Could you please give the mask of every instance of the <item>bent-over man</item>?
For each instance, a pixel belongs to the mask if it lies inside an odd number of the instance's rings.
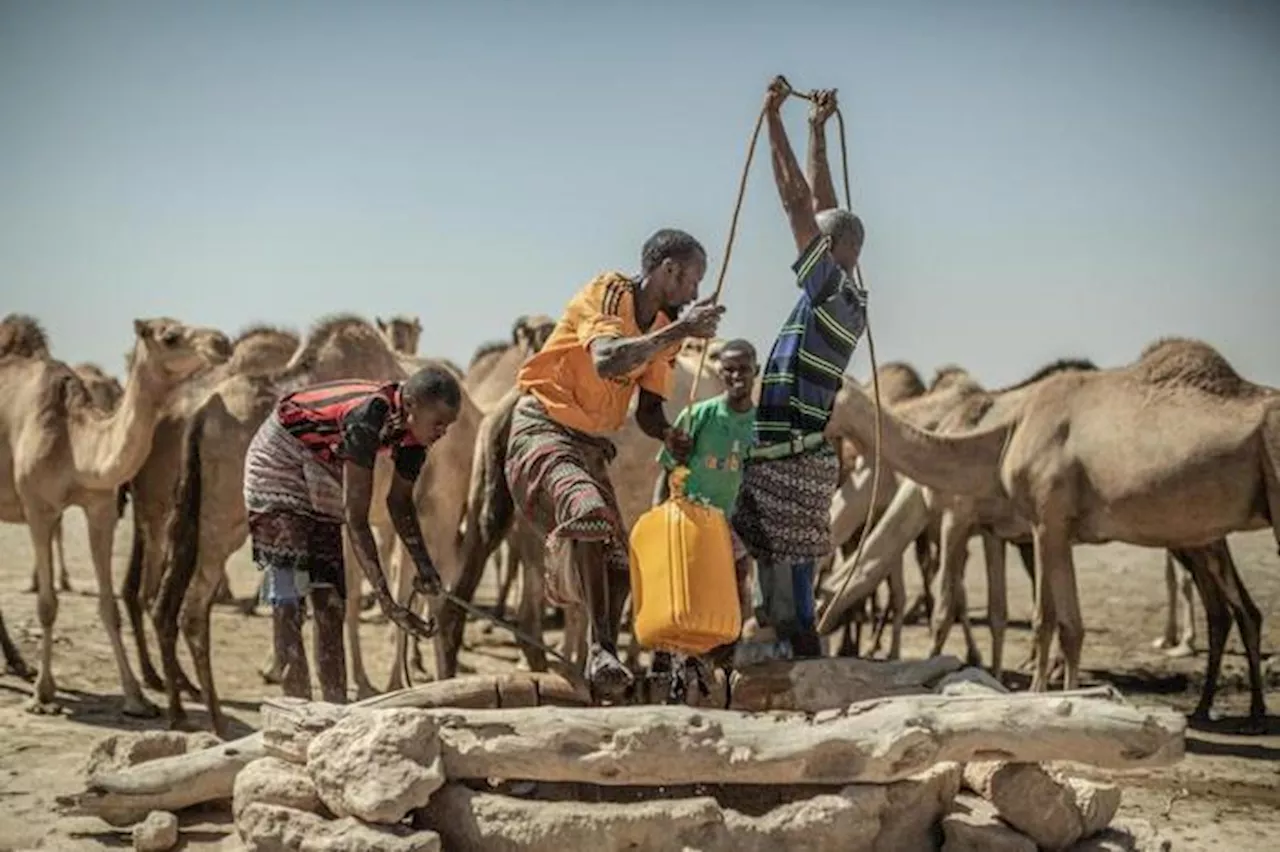
[[[402,382],[338,381],[311,386],[285,395],[255,434],[246,456],[244,489],[254,560],[264,573],[262,593],[273,612],[273,635],[276,658],[282,664],[284,695],[310,698],[310,678],[302,639],[303,599],[310,595],[314,617],[314,645],[323,701],[346,703],[346,677],[343,629],[346,597],[342,529],[346,525],[352,548],[385,613],[397,626],[424,635],[430,628],[411,611],[394,602],[378,558],[378,550],[368,521],[376,456],[389,453],[395,469],[386,503],[397,533],[418,569],[417,587],[432,594],[440,589],[439,577],[426,548],[413,501],[413,488],[429,449],[458,417],[462,390],[453,375],[443,368],[429,365]]]
[[[615,654],[621,611],[628,593],[628,540],[607,470],[616,450],[608,437],[623,426],[633,395],[640,389],[635,418],[643,433],[684,453],[689,438],[668,424],[662,404],[671,391],[674,362],[683,338],[712,338],[724,308],[699,302],[677,319],[679,309],[693,302],[706,269],[706,253],[698,240],[679,230],[663,229],[643,245],[639,278],[612,271],[597,276],[574,295],[542,349],[525,363],[517,377],[521,394],[514,411],[505,470],[515,506],[548,540],[546,594],[553,604],[586,606],[591,636],[585,677],[599,695],[615,695],[631,684],[632,675]]]
[[[762,634],[776,636],[776,655],[821,656],[822,650],[815,627],[814,566],[832,550],[829,510],[838,482],[839,459],[824,435],[842,377],[865,326],[867,295],[852,278],[865,235],[861,221],[853,213],[838,209],[825,149],[825,123],[836,107],[835,91],[820,91],[810,114],[809,181],[803,175],[788,141],[779,110],[791,92],[784,79],[775,78],[765,99],[775,181],[800,254],[793,266],[799,297],[775,342],[763,372],[756,421],[756,445],[748,459],[734,525],[757,563],[756,616]]]

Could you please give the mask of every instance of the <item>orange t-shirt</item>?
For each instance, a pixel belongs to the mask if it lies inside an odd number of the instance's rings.
[[[574,295],[542,349],[525,362],[518,375],[518,387],[538,399],[555,421],[573,429],[600,436],[615,432],[622,427],[637,386],[667,399],[671,390],[675,359],[680,347],[678,343],[665,348],[646,364],[623,376],[605,378],[596,371],[589,347],[597,338],[633,338],[647,333],[639,328],[635,314],[635,283],[620,272],[600,274]],[[660,329],[670,322],[661,311],[648,331]]]

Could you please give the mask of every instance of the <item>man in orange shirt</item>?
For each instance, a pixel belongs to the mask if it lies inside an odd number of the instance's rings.
[[[640,388],[635,420],[647,435],[665,443],[678,458],[688,453],[689,438],[667,422],[662,404],[670,393],[676,354],[685,337],[713,338],[724,308],[700,301],[677,319],[678,312],[695,299],[706,268],[706,252],[695,238],[681,231],[666,228],[655,233],[642,248],[642,275],[637,279],[616,271],[600,274],[574,295],[544,347],[522,366],[517,383],[522,394],[514,409],[505,470],[515,505],[548,540],[546,592],[553,604],[583,604],[588,611],[591,644],[586,667],[587,679],[600,694],[613,695],[627,688],[633,677],[616,656],[616,640],[629,577],[627,539],[606,467],[617,451],[607,437],[623,426],[633,394]]]

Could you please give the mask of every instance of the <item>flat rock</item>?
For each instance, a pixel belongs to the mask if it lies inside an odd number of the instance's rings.
[[[428,713],[410,709],[385,710],[352,712],[312,740],[308,748],[307,771],[322,802],[338,817],[354,816],[371,823],[397,824],[411,811],[426,805],[432,795],[445,782],[435,719]]]
[[[948,674],[941,678],[934,687],[934,692],[945,695],[975,695],[1008,693],[1009,691],[1003,684],[984,669],[971,666]]]
[[[280,805],[307,812],[321,814],[323,806],[314,784],[304,767],[270,756],[252,761],[237,774],[234,784],[232,806],[233,815],[237,817],[244,807],[253,803]]]
[[[179,838],[179,826],[177,817],[171,813],[163,811],[151,811],[144,820],[133,827],[132,836],[133,848],[139,852],[166,852],[176,846]]]
[[[449,850],[493,850],[497,852],[560,852],[578,848],[612,852],[641,849],[695,849],[701,852],[771,852],[782,849],[804,852],[923,852],[937,848],[933,827],[939,815],[949,806],[960,785],[960,767],[952,764],[938,767],[918,777],[888,785],[849,785],[836,792],[826,791],[775,806],[763,814],[747,814],[721,805],[711,796],[619,802],[602,802],[531,799],[480,791],[458,784],[446,784],[420,813],[421,822],[439,832]]]
[[[236,822],[237,833],[247,852],[441,852],[440,837],[432,831],[368,825],[354,818],[328,820],[314,814],[278,805],[250,804],[243,808]]]
[[[1066,776],[1037,764],[1024,763],[984,762],[968,764],[964,770],[964,781],[969,788],[993,804],[1001,819],[1032,839],[1044,850],[1060,852],[1106,828],[1114,817],[1122,797],[1118,787]]]
[[[993,806],[985,800],[975,796],[959,796],[956,801],[954,810],[942,818],[941,825],[944,837],[942,852],[1038,852],[1035,842],[1000,820]]]

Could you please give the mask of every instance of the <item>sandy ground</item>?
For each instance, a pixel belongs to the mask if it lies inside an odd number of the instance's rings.
[[[83,759],[93,742],[114,732],[164,727],[163,719],[143,723],[120,716],[116,669],[97,613],[96,590],[80,514],[68,514],[66,551],[77,592],[61,595],[53,661],[65,716],[39,717],[24,712],[31,686],[11,676],[0,680],[0,849],[84,849],[129,847],[129,835],[88,817],[61,817],[54,798],[80,788]],[[1269,717],[1268,735],[1247,737],[1224,733],[1248,708],[1244,658],[1233,634],[1216,709],[1226,716],[1209,731],[1189,731],[1186,760],[1170,770],[1129,774],[1117,780],[1125,789],[1121,816],[1147,819],[1173,839],[1173,849],[1280,850],[1280,719]],[[1160,552],[1113,545],[1077,548],[1078,576],[1088,632],[1085,650],[1086,681],[1114,683],[1137,703],[1157,703],[1188,711],[1195,705],[1205,658],[1169,659],[1150,645],[1163,626],[1163,558]],[[246,730],[258,723],[257,705],[264,696],[278,694],[278,687],[265,686],[256,672],[270,645],[269,619],[215,606],[213,630],[215,675],[226,711]],[[4,526],[0,528],[0,604],[12,635],[33,665],[40,633],[33,595],[25,592],[33,557],[24,527]],[[1263,654],[1280,653],[1280,619],[1272,618],[1280,601],[1280,560],[1269,532],[1234,537],[1231,544],[1242,574],[1265,617]],[[1029,653],[1030,590],[1020,564],[1011,550],[1009,580],[1012,623],[1006,657],[1014,666]],[[485,635],[473,624],[463,663],[479,671],[500,671],[511,666],[517,655],[507,636]],[[183,816],[183,838],[187,849],[236,848],[226,817],[216,812]],[[390,668],[390,632],[371,616],[363,626],[364,649],[376,682],[384,682]],[[230,562],[232,588],[238,596],[251,594],[256,584],[254,569],[244,550]],[[968,582],[971,611],[976,618],[986,613],[980,552],[975,543]],[[115,545],[115,586],[120,587],[133,527],[126,514]],[[904,638],[904,655],[918,657],[928,649],[925,628],[909,627]],[[947,652],[964,654],[959,629],[953,631]],[[1275,681],[1267,696],[1274,714],[1280,707]],[[910,562],[907,579],[912,596],[920,582]],[[977,633],[985,654],[990,642],[981,624]],[[1026,677],[1015,672],[1010,679],[1025,688]],[[191,707],[196,722],[205,720],[202,708]],[[490,586],[479,597],[491,600]]]

